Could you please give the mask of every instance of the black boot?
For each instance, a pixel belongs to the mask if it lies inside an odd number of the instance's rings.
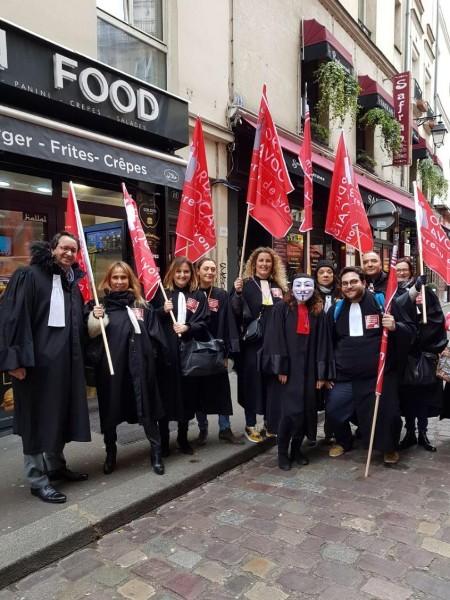
[[[151,443],[151,462],[154,472],[159,475],[163,475],[165,473],[165,469],[162,457],[161,444]]]
[[[427,436],[427,432],[419,432],[418,439],[418,445],[422,446],[426,451],[432,452],[436,452],[437,448],[431,444]]]
[[[277,439],[278,451],[278,465],[280,469],[287,471],[291,469],[291,464],[288,453],[289,445],[290,438],[285,436],[280,435],[280,431],[279,430]]]
[[[406,430],[406,433],[404,437],[401,441],[398,447],[402,450],[404,450],[416,445],[417,445],[418,441],[416,436],[414,430]]]
[[[167,458],[170,454],[170,436],[169,425],[167,421],[159,421],[158,425],[159,425],[160,440],[161,450],[161,454],[163,458]]]
[[[177,440],[178,446],[181,452],[188,455],[193,455],[194,453],[192,446],[189,444],[187,436],[188,430],[188,422],[178,422],[178,433]]]
[[[303,438],[293,438],[291,442],[290,458],[292,462],[296,462],[300,466],[309,465],[309,460],[306,455],[304,455],[301,449]]]
[[[106,445],[106,458],[103,466],[103,470],[104,474],[108,475],[112,473],[115,469],[116,465],[117,449],[116,442]]]

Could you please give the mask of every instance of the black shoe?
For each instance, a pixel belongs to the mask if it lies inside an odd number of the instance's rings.
[[[245,442],[242,438],[238,438],[235,436],[230,428],[226,428],[226,429],[219,431],[219,440],[225,441],[232,444],[237,445],[241,445],[245,444]]]
[[[161,446],[152,443],[151,448],[151,464],[154,472],[159,475],[163,475],[165,472],[164,462],[163,464],[162,457]]]
[[[422,433],[419,432],[418,441],[418,445],[422,446],[426,451],[432,452],[436,452],[437,448],[431,444],[427,436],[426,432]]]
[[[196,441],[196,442],[198,446],[202,446],[206,445],[207,440],[208,436],[208,429],[200,429],[199,431],[199,435]]]
[[[291,470],[291,463],[287,455],[285,454],[278,454],[278,464],[279,468],[285,471]]]
[[[88,474],[72,471],[66,467],[58,470],[48,472],[48,476],[50,481],[62,480],[71,482],[75,482],[86,481],[88,478]]]
[[[186,439],[186,441],[182,440],[184,441],[177,440],[178,446],[179,449],[181,453],[188,455],[193,455],[194,451],[192,447]]]
[[[309,459],[302,453],[301,448],[302,444],[302,440],[296,439],[292,439],[291,445],[290,458],[292,462],[296,462],[300,466],[309,465]]]
[[[110,474],[115,470],[116,466],[116,460],[117,452],[116,448],[112,449],[107,449],[106,454],[106,458],[103,466],[103,470],[104,474],[108,475]]]
[[[66,495],[54,489],[52,485],[48,485],[42,488],[31,488],[30,491],[32,495],[38,497],[43,501],[49,503],[65,503],[67,499]]]
[[[401,441],[399,445],[400,450],[404,450],[416,445],[417,445],[418,441],[416,436],[414,432],[409,432],[408,429],[404,437]]]

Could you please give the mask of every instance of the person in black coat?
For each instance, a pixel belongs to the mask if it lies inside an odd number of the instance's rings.
[[[382,262],[380,256],[374,251],[363,253],[362,260],[362,267],[365,274],[367,287],[370,291],[385,294],[386,290],[388,277],[382,268]]]
[[[292,289],[283,302],[276,304],[267,320],[260,366],[263,372],[270,375],[267,380],[267,412],[266,417],[269,430],[277,432],[278,452],[278,464],[281,469],[288,470],[292,467],[288,452],[291,443],[291,460],[296,460],[300,464],[308,464],[308,459],[300,450],[305,435],[309,440],[315,440],[317,431],[317,391],[328,381],[334,378],[333,366],[321,352],[328,350],[329,346],[324,338],[328,334],[322,302],[319,295],[314,289],[314,279],[310,276],[299,273],[292,277]]]
[[[177,257],[171,263],[164,279],[164,286],[168,298],[167,302],[160,291],[156,296],[153,303],[164,332],[168,348],[169,362],[159,365],[159,381],[165,416],[159,423],[163,456],[168,456],[170,452],[169,445],[169,421],[178,421],[178,433],[177,440],[180,451],[189,455],[193,455],[193,450],[188,441],[188,432],[189,420],[194,417],[197,401],[188,377],[182,377],[180,361],[180,341],[189,339],[208,340],[208,334],[207,324],[208,318],[208,306],[205,294],[199,291],[195,271],[191,262],[185,257]],[[175,317],[176,323],[172,322],[171,311]]]
[[[2,297],[0,307],[0,370],[9,372],[12,378],[15,404],[13,431],[22,438],[26,477],[31,487],[31,493],[47,503],[64,503],[67,497],[50,484],[54,480],[80,481],[87,479],[87,474],[73,472],[67,468],[63,453],[64,445],[71,441],[86,442],[91,440],[84,370],[83,349],[85,338],[85,327],[83,317],[83,300],[77,283],[84,275],[75,262],[79,247],[79,241],[70,233],[60,232],[50,242],[36,242],[32,245],[30,266],[20,268],[15,271]]]
[[[252,252],[246,264],[243,278],[237,278],[234,283],[234,287],[231,293],[231,304],[241,336],[241,350],[235,365],[238,377],[238,401],[244,409],[246,422],[245,433],[248,440],[255,443],[263,442],[265,429],[262,433],[257,428],[256,414],[266,415],[266,387],[265,376],[257,370],[257,356],[263,345],[264,329],[266,319],[276,303],[282,301],[283,293],[287,291],[287,285],[285,269],[281,259],[270,247],[259,247]],[[258,318],[260,325],[260,333],[255,339],[247,340],[246,335],[249,325],[254,325]],[[277,432],[268,432],[273,435]]]
[[[416,321],[417,335],[408,355],[408,363],[415,366],[421,358],[429,361],[435,371],[439,355],[447,345],[447,337],[445,329],[445,318],[439,300],[436,295],[428,286],[424,286],[423,277],[415,278],[412,264],[410,259],[406,257],[398,260],[396,267],[398,281],[399,285],[397,294],[400,298],[409,297],[413,317]],[[427,435],[428,417],[438,416],[441,411],[443,396],[442,381],[436,378],[433,383],[425,384],[419,380],[412,382],[409,378],[410,383],[403,383],[400,387],[401,412],[405,417],[406,434],[400,443],[400,449],[405,449],[418,444],[428,451],[435,452],[437,448],[431,444]],[[422,297],[425,292],[426,300],[427,324],[423,323],[423,310]],[[412,372],[407,365],[407,374]],[[416,420],[418,435],[416,438]]]
[[[337,283],[336,268],[333,262],[327,259],[322,259],[318,261],[315,272],[315,286],[322,300],[325,314],[335,304],[336,300],[340,298],[341,294]]]
[[[195,389],[197,401],[196,416],[199,427],[199,436],[197,441],[198,445],[205,445],[208,437],[208,414],[218,414],[219,430],[219,439],[234,444],[243,444],[244,441],[236,437],[231,430],[230,415],[233,415],[230,385],[228,373],[210,376],[191,378],[191,382]],[[208,329],[213,338],[221,339],[225,342],[226,356],[235,355],[239,352],[239,336],[236,324],[229,303],[229,296],[226,291],[214,286],[217,274],[217,266],[214,260],[204,257],[195,264],[199,285],[199,290],[204,293],[207,299],[209,311]]]
[[[123,422],[142,424],[151,446],[151,463],[155,473],[162,475],[164,470],[161,454],[160,436],[157,421],[163,417],[162,406],[157,381],[155,356],[157,347],[161,344],[163,335],[157,318],[153,310],[142,297],[140,283],[128,264],[121,261],[111,263],[99,288],[104,294],[104,306],[94,306],[88,316],[88,332],[94,343],[99,346],[99,359],[95,367],[95,376],[99,407],[100,422],[106,449],[106,457],[103,467],[104,474],[111,474],[116,467],[117,445],[117,425]],[[99,317],[103,316],[115,375],[111,376],[101,333]]]

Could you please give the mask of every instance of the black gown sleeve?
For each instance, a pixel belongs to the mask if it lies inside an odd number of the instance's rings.
[[[265,325],[263,345],[260,355],[259,369],[264,373],[275,375],[289,375],[290,365],[289,354],[286,339],[286,315],[288,308],[284,302],[278,302],[269,313]]]
[[[333,305],[326,314],[323,310],[317,316],[317,355],[316,359],[317,363],[317,380],[333,381],[336,377],[336,373],[330,324],[328,320],[332,317],[334,322],[334,315],[328,315],[334,312]]]
[[[208,328],[209,310],[205,294],[201,292],[195,292],[189,295],[194,298],[198,303],[198,306],[193,314],[188,309],[186,323],[189,327],[188,331],[183,336],[183,338],[208,339]]]
[[[27,368],[35,366],[34,346],[32,324],[34,289],[34,278],[29,268],[19,268],[13,275],[2,297],[0,304],[0,371],[9,371],[21,367]]]
[[[425,287],[426,298],[427,324],[419,323],[418,330],[418,339],[421,352],[428,352],[438,354],[444,350],[448,342],[445,327],[445,318],[438,298],[434,292],[427,287]]]

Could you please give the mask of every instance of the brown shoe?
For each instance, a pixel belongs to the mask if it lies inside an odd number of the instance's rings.
[[[225,429],[220,431],[219,434],[219,439],[235,445],[241,445],[245,444],[245,441],[241,438],[237,438],[229,427]]]
[[[345,450],[342,446],[338,444],[335,444],[330,448],[329,453],[329,457],[335,458],[340,456],[344,454]]]
[[[384,453],[384,463],[387,464],[394,464],[398,463],[400,456],[399,458],[399,453],[396,451],[392,451],[394,452],[390,452]]]

